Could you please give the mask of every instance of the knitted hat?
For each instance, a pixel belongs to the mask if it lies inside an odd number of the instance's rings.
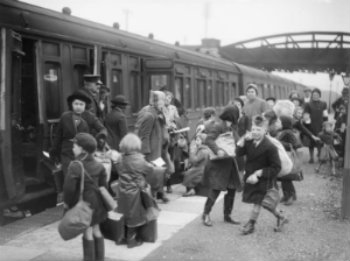
[[[258,88],[256,84],[251,83],[251,85],[250,83],[246,89],[246,93],[249,89],[254,89],[257,95],[258,93]]]
[[[116,106],[119,105],[124,105],[124,106],[129,104],[125,97],[126,96],[120,95],[118,95],[114,97],[111,101],[112,105]]]
[[[72,140],[73,142],[82,147],[85,151],[89,153],[93,153],[96,149],[97,147],[97,143],[95,139],[91,134],[85,133],[78,133]]]

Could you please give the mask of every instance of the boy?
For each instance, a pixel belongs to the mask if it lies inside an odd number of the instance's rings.
[[[243,227],[242,234],[246,235],[254,232],[255,228],[254,227],[262,206],[272,213],[277,219],[277,226],[274,231],[281,231],[283,224],[287,223],[287,219],[274,207],[270,207],[263,203],[265,197],[270,189],[277,188],[276,179],[277,175],[281,169],[281,164],[277,149],[266,136],[267,124],[263,117],[259,116],[253,117],[252,131],[240,139],[237,144],[237,156],[241,156],[246,155],[245,174],[244,179],[243,202],[247,203],[254,204],[251,214],[250,219],[247,224]]]

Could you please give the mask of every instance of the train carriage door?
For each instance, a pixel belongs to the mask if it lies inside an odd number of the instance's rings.
[[[144,75],[145,73],[144,82],[144,87],[145,91],[144,104],[147,104],[149,99],[149,90],[167,90],[174,93],[174,76],[173,67],[174,65],[172,60],[166,59],[144,59]]]

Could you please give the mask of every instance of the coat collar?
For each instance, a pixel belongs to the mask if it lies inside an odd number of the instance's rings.
[[[252,141],[246,145],[248,145],[248,151],[250,155],[250,160],[255,159],[255,158],[260,156],[264,151],[267,148],[268,144],[267,137],[265,136],[260,142],[257,147],[255,145],[253,141]]]

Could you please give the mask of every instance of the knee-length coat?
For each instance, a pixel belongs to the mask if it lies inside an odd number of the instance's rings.
[[[59,160],[62,164],[62,168],[65,175],[69,164],[74,159],[74,155],[72,150],[73,146],[72,140],[76,134],[82,132],[91,134],[92,130],[101,135],[107,136],[107,131],[103,125],[97,117],[88,111],[83,112],[80,116],[76,115],[71,111],[67,111],[62,114],[56,130],[55,137],[52,148],[51,149],[50,156]],[[77,119],[77,121],[74,120]]]
[[[246,155],[246,159],[244,181],[245,182],[243,190],[243,202],[247,203],[260,204],[266,194],[267,190],[273,187],[277,187],[276,179],[278,174],[281,169],[281,162],[279,157],[277,148],[273,145],[269,139],[265,136],[257,146],[253,142],[252,140],[246,141],[243,147],[237,146],[237,151],[236,149],[237,156],[241,156]],[[257,170],[263,170],[262,175],[259,179],[259,181],[255,184],[246,183],[247,178]]]
[[[205,167],[203,178],[202,182],[204,186],[216,190],[220,190],[224,191],[228,188],[233,189],[238,189],[241,187],[241,183],[239,175],[238,167],[234,158],[230,157],[225,157],[225,158],[209,160]],[[207,134],[207,137],[205,141],[205,145],[206,145],[211,149],[214,154],[217,154],[220,148],[216,145],[215,141],[219,135],[226,132],[227,128],[223,124],[217,123],[213,123],[213,124],[206,126],[205,130]]]
[[[100,192],[98,187],[103,186],[107,188],[106,171],[102,164],[98,162],[94,159],[93,155],[88,155],[85,159],[81,160],[85,170],[84,177],[84,186],[83,197],[84,201],[88,202],[93,210],[93,214],[91,224],[91,226],[103,222],[107,217],[107,210],[105,206]],[[81,165],[74,161],[72,161],[69,166],[67,175],[64,182],[63,191],[63,197],[64,201],[68,206],[70,208],[74,206],[78,201],[79,197],[80,184],[81,176]],[[86,173],[92,178],[91,180]]]
[[[141,190],[145,189],[147,185],[146,181],[146,177],[153,174],[153,168],[152,164],[148,162],[144,159],[144,155],[138,153],[134,153],[136,154],[123,155],[121,162],[118,164],[117,168],[119,175],[119,190],[118,209],[124,216],[126,221],[126,225],[130,227],[134,227],[142,225],[146,222],[146,210],[141,201]]]

